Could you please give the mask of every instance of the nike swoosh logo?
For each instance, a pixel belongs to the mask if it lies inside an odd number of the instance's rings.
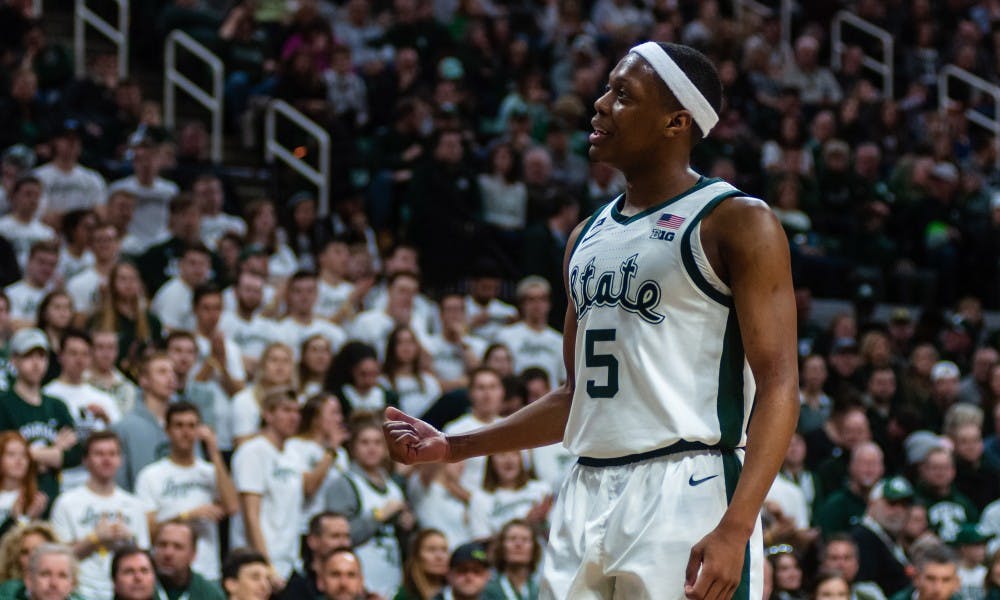
[[[717,473],[716,475],[712,475],[698,480],[694,479],[693,474],[689,479],[689,485],[693,487],[705,482],[718,476]]]

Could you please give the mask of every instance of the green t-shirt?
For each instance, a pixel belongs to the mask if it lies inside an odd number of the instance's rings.
[[[192,578],[188,586],[184,588],[169,588],[165,586],[159,586],[163,593],[168,600],[227,600],[221,589],[218,585],[209,582],[197,573],[192,572]],[[158,594],[157,597],[163,597]]]
[[[29,600],[24,582],[20,579],[6,581],[0,584],[0,600]],[[70,593],[69,600],[85,600],[75,593]]]
[[[65,427],[74,428],[75,422],[65,404],[60,400],[43,394],[41,404],[36,406],[25,401],[12,389],[0,392],[0,430],[16,430],[28,441],[29,445],[47,447],[52,446],[60,429]],[[49,496],[50,505],[59,492],[59,470],[47,469],[44,473],[40,473],[38,479],[39,489]],[[63,467],[72,467],[80,464],[82,457],[82,449],[79,443],[63,454]]]
[[[855,524],[859,522],[867,507],[866,499],[857,495],[848,488],[844,487],[832,493],[819,507],[815,514],[814,522],[821,530],[824,538],[828,538],[833,534],[847,531]]]

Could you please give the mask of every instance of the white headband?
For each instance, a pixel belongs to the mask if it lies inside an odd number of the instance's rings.
[[[718,115],[704,96],[670,56],[663,49],[657,42],[645,42],[634,47],[629,51],[639,55],[648,62],[668,87],[683,107],[691,113],[694,120],[703,133],[703,137],[707,137],[710,131],[718,121]]]

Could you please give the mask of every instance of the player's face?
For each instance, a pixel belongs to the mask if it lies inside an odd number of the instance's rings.
[[[521,565],[525,565],[530,564],[532,558],[533,544],[533,534],[530,528],[517,525],[508,528],[503,540],[503,551],[508,564]]]
[[[56,554],[51,554],[40,558],[36,571],[28,574],[25,582],[30,598],[37,600],[65,600],[75,587],[75,583],[71,564],[68,556]]]
[[[429,574],[443,577],[447,575],[449,558],[447,541],[443,536],[435,534],[430,534],[425,537],[418,552],[421,566],[424,571]]]
[[[340,552],[330,557],[325,563],[320,583],[320,587],[328,600],[355,600],[364,590],[363,578],[358,560],[351,554],[344,552]]]
[[[650,151],[663,141],[663,129],[670,114],[666,110],[658,76],[643,58],[635,54],[627,54],[610,73],[607,90],[594,104],[596,114],[592,121],[594,131],[589,138],[590,143],[589,156],[594,162],[604,162],[620,168],[636,163],[646,162],[649,156],[654,155]]]
[[[142,554],[134,554],[123,559],[118,566],[118,571],[114,579],[115,596],[124,600],[146,600],[152,598],[154,593],[155,580],[153,567],[146,555]]]
[[[99,481],[108,481],[113,479],[121,463],[121,453],[118,441],[111,439],[91,443],[88,454],[84,459],[84,464],[93,478]]]
[[[243,566],[239,569],[236,579],[228,579],[224,580],[224,586],[231,600],[267,600],[271,594],[271,587],[267,565],[260,563],[252,563]]]
[[[21,481],[24,479],[28,472],[29,460],[28,450],[25,444],[21,441],[17,439],[10,439],[2,450],[2,456],[0,456],[0,475]]]

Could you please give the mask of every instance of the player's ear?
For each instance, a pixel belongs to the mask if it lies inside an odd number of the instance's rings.
[[[693,126],[694,122],[691,113],[686,110],[679,110],[670,113],[665,116],[664,121],[663,132],[665,137],[676,137],[688,134]]]

